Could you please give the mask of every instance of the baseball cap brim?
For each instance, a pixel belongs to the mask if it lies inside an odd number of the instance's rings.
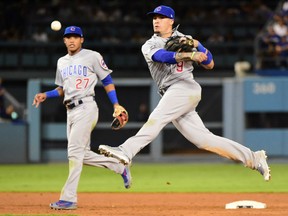
[[[164,17],[171,18],[166,15],[166,14],[158,12],[159,13],[154,12],[150,12],[146,14],[149,16],[160,15],[166,16]]]

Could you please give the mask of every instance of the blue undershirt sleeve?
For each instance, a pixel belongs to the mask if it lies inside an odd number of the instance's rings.
[[[208,57],[206,61],[201,62],[201,64],[206,65],[210,64],[213,59],[212,53],[208,50],[207,57]]]
[[[108,75],[102,80],[101,79],[103,86],[106,86],[110,84],[113,84],[113,81],[111,75],[110,74]]]
[[[213,59],[212,53],[199,42],[198,45],[197,50],[201,52],[206,53],[207,50],[207,57],[208,57],[206,61],[201,62],[201,64],[206,65],[208,65]]]
[[[152,60],[156,62],[167,63],[171,64],[175,64],[177,63],[175,58],[176,52],[167,51],[163,49],[161,49],[154,53],[153,57],[152,55]]]

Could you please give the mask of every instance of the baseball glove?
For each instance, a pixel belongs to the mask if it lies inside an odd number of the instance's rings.
[[[129,118],[128,113],[125,108],[119,105],[115,107],[114,110],[113,116],[114,118],[111,124],[111,129],[114,130],[118,130],[124,127],[127,123]]]
[[[194,47],[194,43],[193,39],[191,39],[185,36],[173,36],[169,38],[165,44],[164,49],[168,51],[179,52],[192,52],[192,50]]]

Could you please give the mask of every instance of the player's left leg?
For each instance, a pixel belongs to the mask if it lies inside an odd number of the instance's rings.
[[[264,177],[266,181],[270,179],[270,170],[267,164],[266,159],[266,155],[262,151],[256,152],[251,151],[250,149],[241,144],[226,138],[215,135],[206,128],[203,123],[201,119],[196,111],[192,111],[180,117],[173,122],[176,128],[180,131],[182,135],[192,143],[198,147],[198,148],[213,152],[226,158],[237,161],[241,161],[244,165],[252,169],[257,169]]]
[[[88,102],[79,106],[78,106],[73,109],[68,111],[67,118],[67,127],[68,147],[69,173],[68,177],[60,195],[60,200],[62,200],[77,203],[77,190],[83,166],[83,162],[85,154],[85,150],[90,143],[91,130],[92,130],[98,119],[98,109],[95,102]]]
[[[130,169],[130,165],[126,165],[126,166],[120,163],[119,162],[117,159],[113,158],[109,158],[104,156],[105,155],[100,155],[90,150],[90,148],[86,150],[86,151],[83,162],[86,165],[94,166],[96,167],[107,168],[113,171],[118,174],[120,174],[124,182],[124,185],[127,189],[131,187],[132,183],[132,178]]]

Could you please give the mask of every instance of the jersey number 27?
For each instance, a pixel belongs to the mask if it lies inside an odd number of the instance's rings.
[[[76,89],[80,90],[88,88],[87,87],[89,82],[89,78],[82,78],[84,79],[79,78],[77,79],[76,80]]]

